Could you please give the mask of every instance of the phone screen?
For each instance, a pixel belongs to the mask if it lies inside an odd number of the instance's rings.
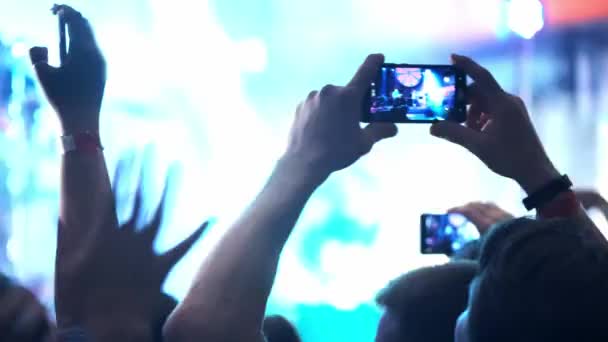
[[[461,214],[445,214],[441,215],[427,214],[421,215],[421,252],[424,254],[444,254],[450,256],[460,249],[469,242],[479,239],[480,235],[474,224]]]
[[[367,122],[425,123],[446,120],[464,122],[466,118],[466,105],[465,101],[466,75],[451,65],[418,65],[396,64],[383,64],[376,78],[371,84],[368,96],[366,96],[364,106],[364,117],[362,121]]]

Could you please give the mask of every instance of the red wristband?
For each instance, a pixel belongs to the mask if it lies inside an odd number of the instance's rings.
[[[94,132],[90,132],[82,132],[70,135],[61,136],[62,144],[63,142],[64,154],[72,151],[81,151],[87,153],[96,153],[103,150],[103,147],[98,133]]]
[[[569,217],[575,215],[580,208],[580,204],[575,195],[573,191],[569,190],[558,195],[555,199],[548,203],[538,210],[538,214],[543,218],[552,218]]]

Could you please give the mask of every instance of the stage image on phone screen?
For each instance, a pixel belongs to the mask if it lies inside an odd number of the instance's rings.
[[[369,108],[368,121],[419,122],[427,122],[452,119],[463,115],[464,107],[459,105],[458,100],[459,85],[462,81],[462,77],[453,66],[417,66],[384,64],[381,69],[378,78],[371,84],[368,104]]]
[[[445,254],[449,256],[460,249],[469,242],[479,239],[478,228],[463,216],[459,214],[454,214],[436,215],[426,214],[421,216],[421,252],[425,254]]]

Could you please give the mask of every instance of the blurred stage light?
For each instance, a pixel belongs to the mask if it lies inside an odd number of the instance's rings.
[[[507,4],[507,24],[510,30],[526,39],[530,39],[538,32],[542,29],[544,25],[543,6],[540,0],[510,0]]]
[[[256,38],[244,40],[236,43],[236,54],[242,58],[239,63],[243,72],[260,73],[265,70],[268,62],[267,59],[267,47],[263,40]]]
[[[11,52],[14,58],[21,58],[26,56],[28,52],[27,45],[23,42],[19,41],[14,43],[11,49]]]

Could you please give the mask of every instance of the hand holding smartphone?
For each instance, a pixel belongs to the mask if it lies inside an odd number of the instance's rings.
[[[429,123],[446,120],[458,122],[464,122],[466,118],[466,100],[465,96],[466,84],[466,74],[452,65],[421,65],[399,64],[383,64],[367,95],[364,99],[363,122],[424,123]]]
[[[451,256],[467,244],[472,241],[479,239],[480,235],[475,225],[464,216],[460,214],[453,213],[440,215],[432,214],[423,214],[421,217],[421,254],[443,254]]]

